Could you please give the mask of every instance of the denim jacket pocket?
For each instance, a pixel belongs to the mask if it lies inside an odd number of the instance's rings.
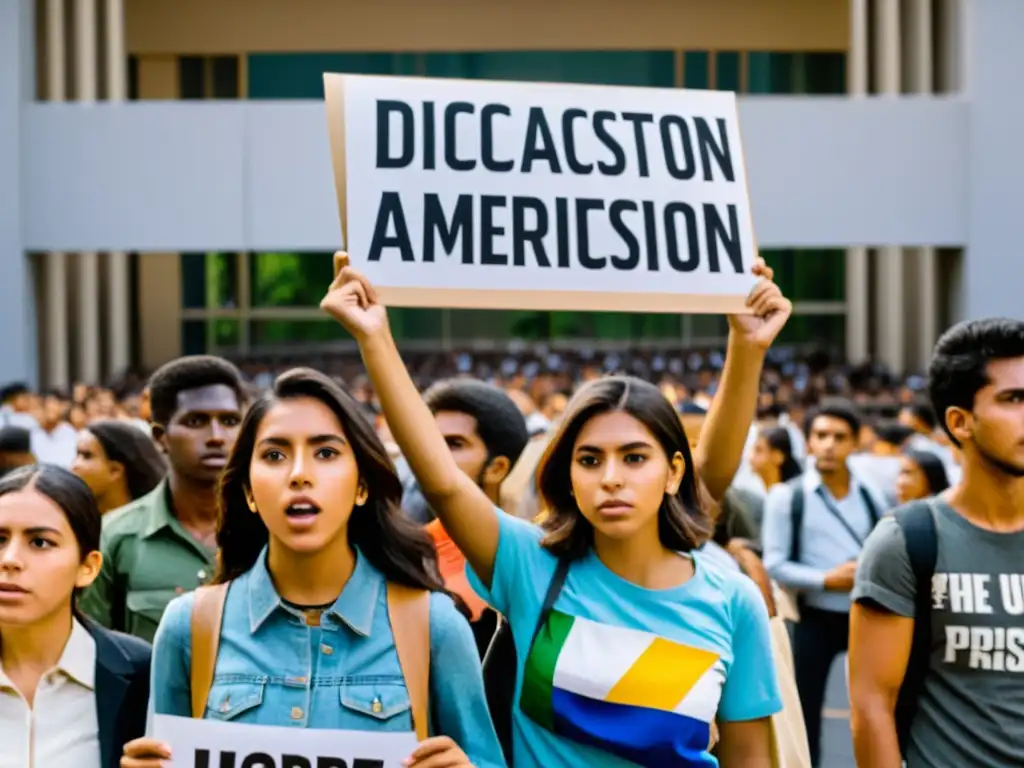
[[[266,678],[260,679],[215,681],[211,687],[207,705],[206,717],[210,719],[228,721],[236,719],[242,714],[261,705],[263,701]]]
[[[341,705],[346,709],[379,721],[386,721],[396,716],[409,711],[411,706],[409,696],[405,684],[397,683],[356,683],[343,685],[340,690]]]

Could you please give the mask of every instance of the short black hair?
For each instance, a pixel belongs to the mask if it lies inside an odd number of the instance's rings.
[[[855,439],[857,438],[862,422],[859,411],[851,401],[841,398],[829,398],[824,400],[817,406],[807,413],[804,425],[804,431],[806,436],[810,435],[813,422],[819,417],[825,416],[841,420],[848,424]]]
[[[502,389],[469,377],[438,381],[424,393],[424,400],[433,413],[448,411],[465,414],[473,417],[477,423],[477,431],[487,450],[489,458],[506,457],[511,465],[515,465],[529,441],[529,436],[525,418],[513,400]]]
[[[21,427],[8,425],[0,429],[0,453],[27,453],[31,452],[31,434],[29,430]]]
[[[152,419],[155,423],[165,425],[170,422],[178,408],[178,394],[184,391],[218,385],[225,385],[232,389],[241,405],[247,401],[245,387],[240,371],[230,362],[220,357],[205,355],[195,355],[178,358],[167,363],[158,369],[151,377],[148,384],[150,396]]]
[[[892,420],[881,420],[874,426],[874,430],[880,440],[886,443],[899,447],[903,445],[910,437],[914,435],[914,430],[909,427]]]
[[[0,388],[0,403],[5,404],[22,395],[29,394],[32,392],[26,383],[20,382],[12,382]]]
[[[945,332],[937,342],[929,367],[929,393],[932,406],[943,429],[957,447],[960,443],[947,428],[945,414],[951,406],[972,411],[977,392],[990,383],[987,368],[989,361],[1024,357],[1024,321],[1005,318],[988,318],[959,323]]]
[[[930,430],[934,430],[938,425],[938,421],[935,410],[928,403],[920,402],[905,404],[901,410],[906,411],[923,424]]]

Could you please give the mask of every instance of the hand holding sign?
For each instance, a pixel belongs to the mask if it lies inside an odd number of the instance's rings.
[[[385,307],[378,301],[376,291],[365,277],[349,266],[349,255],[344,252],[336,252],[334,258],[335,277],[325,297],[321,302],[320,307],[336,320],[359,341],[388,330],[387,316]]]
[[[443,736],[430,738],[420,743],[418,747],[409,758],[402,764],[408,768],[473,768],[468,757],[450,737]]]
[[[760,279],[747,298],[747,305],[752,310],[751,314],[730,315],[729,319],[731,330],[737,334],[739,339],[747,345],[763,350],[768,349],[780,333],[792,312],[792,303],[782,295],[781,291],[773,281],[773,271],[760,256],[754,263],[753,272]]]
[[[168,764],[166,761],[171,759],[171,750],[167,744],[153,739],[145,738],[139,738],[129,742],[124,746],[123,755],[120,760],[120,768],[159,768]]]

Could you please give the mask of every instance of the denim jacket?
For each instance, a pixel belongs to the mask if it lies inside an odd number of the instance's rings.
[[[231,584],[225,605],[219,650],[205,718],[252,724],[369,731],[412,731],[410,701],[394,644],[387,611],[385,577],[360,553],[353,573],[334,605],[323,613],[320,626],[307,626],[300,612],[282,603],[268,572],[265,549],[254,567]],[[431,667],[430,678],[431,734],[451,736],[478,768],[496,768],[506,766],[487,708],[479,658],[470,626],[447,596],[437,593],[431,595],[430,616]],[[191,593],[170,602],[155,638],[152,678],[153,710],[159,714],[190,716]]]

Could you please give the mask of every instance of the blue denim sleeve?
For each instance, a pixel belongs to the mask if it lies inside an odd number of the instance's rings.
[[[448,736],[459,745],[476,768],[505,768],[506,764],[490,717],[485,694],[480,660],[472,632],[468,623],[447,595],[435,593],[431,596],[430,617],[431,661],[430,680],[433,721],[439,735]]]
[[[154,640],[151,675],[151,710],[157,714],[187,717],[191,715],[190,677],[191,637],[191,614],[194,595],[187,594],[172,600],[164,613]]]

